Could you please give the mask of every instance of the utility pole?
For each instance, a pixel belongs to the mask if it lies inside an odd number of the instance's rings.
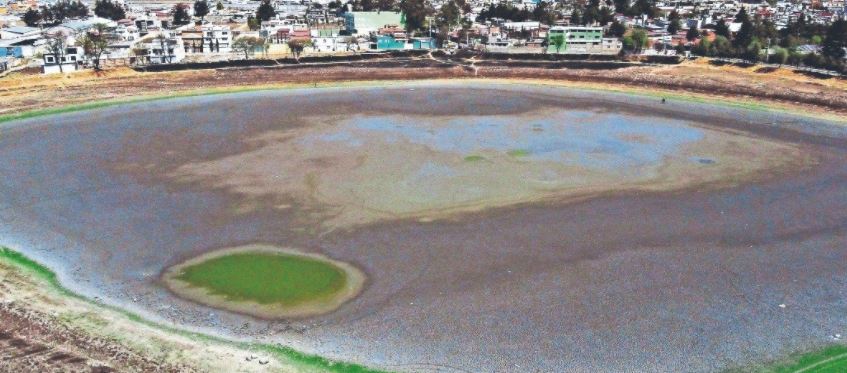
[[[765,59],[765,63],[770,63],[770,62],[769,55],[770,57],[769,51],[771,42],[771,38],[769,37],[767,40],[766,54]]]

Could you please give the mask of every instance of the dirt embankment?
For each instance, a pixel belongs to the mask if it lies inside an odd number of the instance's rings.
[[[612,68],[592,68],[588,66],[572,66],[560,61],[487,61],[438,59],[425,56],[411,58],[298,65],[190,70],[154,73],[120,69],[96,73],[88,71],[59,76],[25,75],[14,74],[0,80],[0,115],[77,104],[100,100],[146,95],[167,95],[182,91],[205,89],[298,85],[348,81],[471,78],[496,79],[531,79],[560,84],[617,89],[638,89],[658,91],[671,95],[681,92],[703,96],[718,96],[735,101],[763,102],[789,109],[847,115],[847,80],[837,78],[821,79],[782,69],[763,69],[755,67],[715,66],[699,61],[665,66],[620,64]]]

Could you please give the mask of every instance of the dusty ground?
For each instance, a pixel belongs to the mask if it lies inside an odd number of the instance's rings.
[[[443,62],[432,59],[414,59],[401,61],[372,61],[330,66],[309,65],[243,69],[235,68],[153,73],[142,73],[124,68],[95,73],[90,71],[67,74],[63,77],[13,74],[0,80],[0,114],[83,103],[99,100],[144,95],[169,95],[181,91],[216,88],[242,88],[246,86],[271,86],[346,81],[428,79],[437,78],[476,77],[490,79],[518,78],[542,80],[553,83],[633,90],[638,89],[665,92],[671,97],[682,92],[753,103],[762,101],[776,103],[788,110],[798,110],[847,115],[847,79],[820,79],[782,69],[774,71],[728,66],[713,66],[704,60],[675,65],[630,67],[612,70],[564,69],[512,66],[507,62],[488,61]]]
[[[277,211],[232,211],[222,207],[210,208],[197,226],[186,223],[173,228],[173,217],[185,218],[195,201],[175,188],[146,192],[135,190],[115,198],[109,186],[84,184],[95,158],[83,159],[68,169],[40,166],[10,152],[3,170],[28,169],[32,174],[21,174],[0,208],[19,205],[60,235],[67,233],[102,253],[82,260],[86,268],[121,269],[116,263],[132,262],[139,272],[150,270],[148,256],[112,253],[110,240],[120,238],[139,251],[179,238],[181,254],[163,253],[154,262],[178,261],[215,245],[241,243],[255,235],[281,243],[290,240],[353,261],[372,251],[362,263],[370,272],[382,267],[394,270],[370,287],[371,297],[316,325],[293,324],[315,342],[310,349],[345,358],[352,356],[394,369],[433,370],[448,367],[522,371],[515,363],[529,354],[548,363],[538,363],[538,370],[597,370],[602,367],[650,371],[669,370],[711,370],[747,361],[776,358],[796,347],[818,346],[833,332],[843,332],[843,306],[836,295],[843,290],[844,233],[843,144],[817,150],[834,154],[823,166],[799,177],[759,183],[722,192],[689,191],[685,194],[610,197],[575,205],[572,209],[541,205],[470,216],[469,220],[425,226],[407,222],[321,237],[279,231],[295,223]],[[756,69],[688,62],[678,66],[647,66],[608,70],[573,70],[504,66],[500,64],[446,67],[420,60],[410,67],[382,67],[361,63],[348,66],[202,70],[160,73],[113,70],[97,75],[86,72],[57,77],[11,75],[0,80],[0,114],[86,103],[96,100],[219,88],[272,87],[345,81],[475,77],[509,82],[532,79],[537,83],[656,92],[672,98],[681,92],[751,104],[762,102],[792,111],[847,116],[847,82],[837,79],[818,79],[785,70],[757,74]],[[205,347],[174,338],[125,319],[91,306],[48,293],[6,267],[0,269],[0,371],[133,370],[254,369],[258,364],[243,362],[248,352],[219,346],[223,360],[202,353]],[[185,165],[195,154],[185,153],[169,140],[128,136],[123,142],[128,154],[156,143],[167,161]],[[162,310],[164,319],[205,324],[204,311],[188,315]],[[829,140],[797,139],[795,134],[767,133],[807,148]],[[117,215],[95,215],[100,197],[113,200]],[[680,349],[639,345],[645,339],[683,342]],[[212,363],[192,365],[179,351],[186,348]],[[561,335],[525,334],[529,322]],[[162,216],[146,211],[144,200],[156,196]],[[67,148],[49,141],[46,145],[60,157]],[[64,182],[53,186],[43,181],[48,172]],[[94,282],[115,282],[118,277],[96,274]],[[159,299],[151,296],[140,308],[155,308]],[[246,335],[274,325],[252,324]],[[245,320],[234,317],[220,323],[239,326]],[[128,293],[111,293],[113,300],[127,301]],[[464,323],[450,316],[458,314],[474,316]],[[65,278],[81,280],[90,276],[75,272]],[[27,148],[23,142],[6,141],[5,146]],[[73,309],[65,316],[51,313],[56,309]],[[148,274],[129,273],[146,283]],[[474,332],[448,338],[459,329]],[[138,336],[137,344],[118,336]],[[279,334],[291,338],[289,325]],[[545,246],[552,250],[535,252],[530,249]],[[118,329],[95,332],[103,325]],[[8,227],[24,222],[10,218]],[[274,218],[281,223],[256,223]],[[788,302],[787,312],[775,307]],[[508,254],[517,247],[524,255]],[[511,337],[513,345],[499,343]],[[451,272],[459,262],[465,267]],[[134,292],[140,299],[150,294]]]

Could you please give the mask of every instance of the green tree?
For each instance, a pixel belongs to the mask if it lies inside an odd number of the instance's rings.
[[[59,67],[60,73],[63,73],[62,59],[64,57],[67,44],[67,40],[68,36],[64,31],[60,30],[58,31],[46,34],[46,46],[48,51],[53,54],[57,62]]]
[[[267,21],[275,17],[276,13],[274,8],[270,1],[271,0],[262,0],[262,1],[256,12],[256,18],[261,21]]]
[[[660,10],[656,7],[655,0],[636,0],[629,9],[627,13],[634,16],[641,15],[646,15],[651,18],[655,18],[659,16]]]
[[[252,15],[249,15],[247,19],[247,24],[249,29],[254,31],[259,29],[260,27],[260,23],[258,19]]]
[[[630,6],[630,4],[629,0],[613,0],[615,11],[617,13],[626,13]]]
[[[264,48],[265,42],[263,38],[251,36],[244,36],[238,38],[234,41],[232,46],[235,50],[239,52],[244,53],[244,58],[249,59],[251,53],[255,53],[257,48]]]
[[[845,55],[844,47],[847,47],[847,21],[841,19],[832,23],[829,28],[825,39],[822,44],[822,49],[823,55],[839,62]]]
[[[307,40],[296,39],[292,39],[287,42],[287,44],[291,52],[294,56],[296,60],[299,60],[300,54],[304,51],[305,47],[310,46],[311,42]]]
[[[743,50],[742,57],[746,60],[752,62],[757,62],[761,59],[762,49],[762,45],[758,41],[754,40]]]
[[[94,13],[99,17],[110,19],[115,21],[127,18],[124,8],[120,4],[114,3],[110,0],[97,0],[95,3]]]
[[[674,9],[669,15],[668,19],[669,23],[667,27],[667,32],[672,35],[675,35],[681,29],[680,17],[679,13]]]
[[[87,6],[80,1],[75,1],[61,0],[49,6],[42,6],[40,10],[41,20],[51,25],[59,24],[63,22],[67,19],[83,18],[88,16],[89,10]]]
[[[635,49],[635,44],[632,37],[629,35],[627,35],[622,38],[622,45],[624,50],[629,51],[634,51]]]
[[[722,36],[716,36],[712,44],[713,51],[712,55],[720,57],[728,57],[732,55],[732,49],[731,44],[728,39]]]
[[[750,22],[750,20],[749,16],[744,8],[741,8],[734,18],[735,22],[741,23],[746,22]]]
[[[220,11],[224,9],[224,6],[222,2],[220,1],[218,1],[216,5],[216,10]]]
[[[412,33],[425,28],[426,17],[430,15],[432,11],[432,8],[427,0],[401,0],[400,7],[403,17],[405,28],[408,32]]]
[[[396,4],[395,0],[377,0],[377,9],[380,11],[391,11],[395,9],[396,5]]]
[[[101,57],[108,47],[109,44],[108,29],[106,25],[102,23],[96,23],[93,27],[78,38],[77,43],[82,47],[86,54],[92,58],[95,70],[100,70],[100,65]]]
[[[611,23],[611,24],[608,31],[609,35],[620,38],[621,37],[626,33],[626,27],[622,24],[616,20]]]
[[[36,9],[30,8],[24,14],[22,18],[26,25],[30,27],[36,27],[42,21],[42,16],[40,12]]]
[[[728,27],[723,19],[721,19],[716,23],[715,28],[715,35],[717,36],[721,36],[727,39],[731,38],[730,32]]]
[[[693,51],[696,54],[702,56],[712,56],[713,54],[712,43],[706,38],[702,38],[698,44],[695,47]]]
[[[203,23],[206,15],[208,15],[210,10],[207,0],[196,0],[193,5],[194,15],[201,18],[201,23]]]
[[[557,14],[550,6],[547,2],[542,1],[538,3],[538,4],[532,12],[532,17],[537,21],[543,24],[550,25],[554,25],[557,19]]]
[[[438,26],[445,26],[448,30],[457,25],[458,25],[462,15],[461,10],[458,4],[454,1],[448,1],[443,4],[438,13],[436,17]]]
[[[648,36],[645,30],[641,29],[637,29],[633,31],[631,36],[634,44],[635,52],[640,53],[643,48],[647,46],[648,42]]]
[[[563,34],[559,33],[550,37],[550,41],[551,45],[555,48],[557,54],[558,54],[565,43],[565,39]]]
[[[701,36],[699,30],[696,25],[692,25],[686,33],[686,39],[691,42],[692,42]]]
[[[173,6],[173,23],[176,25],[184,25],[190,23],[190,17],[187,11],[187,4],[180,3]]]
[[[789,56],[789,52],[785,49],[780,47],[775,47],[773,53],[773,54],[770,58],[770,62],[777,63],[781,66],[787,62]]]

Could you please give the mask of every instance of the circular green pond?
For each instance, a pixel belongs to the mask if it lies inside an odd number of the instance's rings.
[[[300,253],[295,251],[255,245],[210,253],[173,267],[165,273],[164,279],[169,288],[177,294],[194,301],[212,306],[263,317],[303,316],[328,312],[358,293],[363,283],[361,272],[348,264],[332,260],[321,255]]]

